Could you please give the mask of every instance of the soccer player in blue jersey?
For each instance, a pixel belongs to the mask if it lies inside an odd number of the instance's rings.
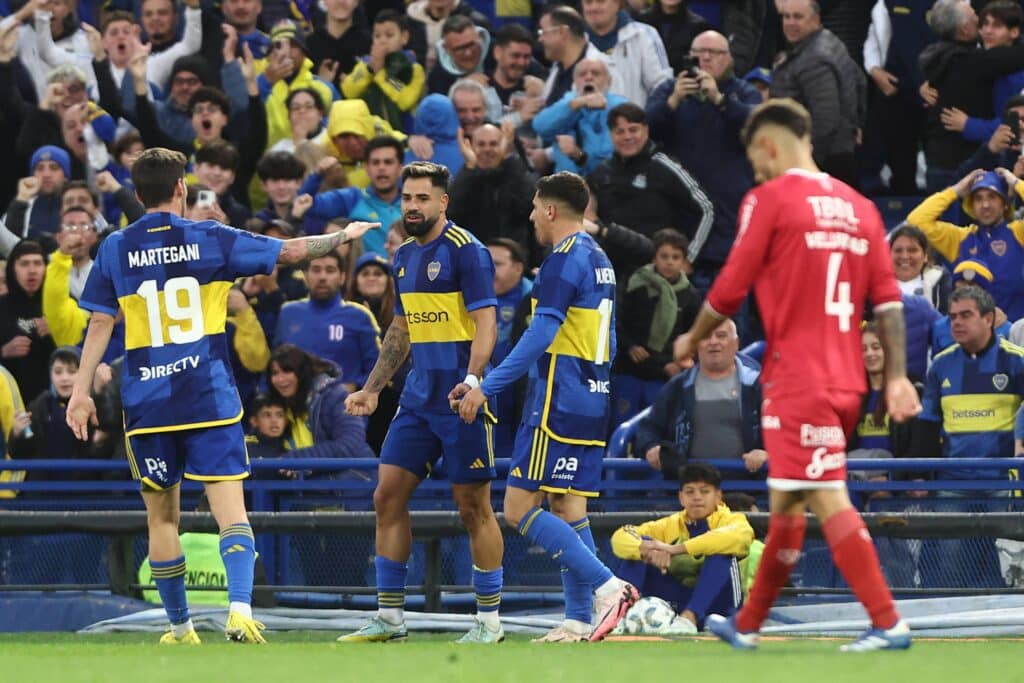
[[[141,481],[148,520],[152,573],[172,628],[159,640],[164,644],[200,644],[189,616],[185,593],[186,562],[178,536],[181,477],[202,481],[221,534],[220,548],[227,575],[230,604],[225,633],[230,641],[263,643],[263,625],[252,618],[251,602],[255,556],[253,535],[244,505],[242,481],[250,472],[241,424],[242,408],[232,375],[225,338],[228,292],[237,277],[271,273],[276,264],[293,264],[324,255],[342,243],[359,238],[375,223],[350,223],[341,233],[283,241],[250,234],[215,222],[185,220],[185,155],[162,147],[146,150],[133,165],[132,178],[138,197],[148,212],[132,225],[107,237],[100,247],[79,305],[92,312],[75,386],[67,408],[67,422],[78,438],[86,441],[89,423],[96,424],[96,409],[90,394],[94,373],[108,343],[117,313],[124,312],[126,351],[122,387],[128,458],[134,477]]]
[[[498,617],[502,579],[503,539],[490,503],[490,481],[495,477],[491,419],[487,417],[472,424],[463,423],[456,411],[458,399],[481,381],[497,338],[493,264],[489,251],[474,236],[447,219],[449,171],[442,165],[417,161],[403,168],[401,198],[404,228],[411,237],[395,253],[393,266],[398,290],[394,320],[386,333],[378,359],[362,391],[349,395],[345,408],[353,415],[369,416],[377,407],[379,394],[411,352],[412,364],[397,411],[382,447],[374,500],[376,515],[376,575],[379,613],[356,632],[339,637],[340,642],[378,642],[405,638],[404,607],[407,565],[412,543],[408,506],[412,493],[442,457],[461,518],[469,534],[477,608],[475,625],[458,643],[499,643],[505,636]]]
[[[487,398],[498,395],[528,370],[529,378],[522,423],[517,432],[504,503],[505,519],[534,544],[544,548],[562,564],[566,607],[566,621],[538,641],[543,642],[599,641],[615,627],[639,596],[634,586],[620,580],[597,558],[587,515],[587,498],[597,497],[609,414],[610,360],[615,357],[614,316],[615,274],[607,255],[583,229],[583,213],[589,198],[584,180],[573,173],[561,172],[538,180],[531,216],[539,243],[553,249],[540,268],[531,295],[536,303],[532,322],[513,350],[480,384],[461,399],[460,415],[471,423]],[[596,594],[597,623],[591,629],[592,595]],[[546,493],[552,513],[540,507]]]

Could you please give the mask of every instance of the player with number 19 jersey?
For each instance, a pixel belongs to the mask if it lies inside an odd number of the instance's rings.
[[[771,477],[778,484],[785,480],[826,481],[837,484],[845,479],[845,437],[855,424],[866,382],[861,349],[861,325],[864,302],[870,299],[875,311],[902,305],[880,214],[872,203],[845,184],[825,174],[794,169],[749,191],[740,206],[737,235],[726,264],[708,294],[707,304],[723,317],[735,314],[753,284],[765,331],[767,345],[761,379],[764,389],[763,430]]]
[[[242,408],[231,370],[225,338],[228,291],[238,276],[272,273],[283,242],[227,227],[212,221],[196,222],[166,213],[149,213],[128,227],[109,236],[102,242],[79,305],[88,310],[114,315],[121,309],[125,318],[125,356],[122,391],[127,437],[234,424],[241,419]]]

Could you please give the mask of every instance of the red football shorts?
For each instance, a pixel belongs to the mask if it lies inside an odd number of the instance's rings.
[[[798,490],[816,488],[840,488],[846,484],[846,435],[852,433],[860,415],[862,396],[857,392],[817,390],[808,389],[804,391],[766,392],[762,407],[762,434],[769,465],[769,487],[783,490]]]

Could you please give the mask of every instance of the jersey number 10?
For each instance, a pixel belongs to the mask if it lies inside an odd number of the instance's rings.
[[[163,334],[164,329],[163,322],[165,316],[169,323],[166,327],[169,343],[178,344],[187,344],[197,341],[203,337],[205,327],[204,323],[200,284],[196,278],[189,276],[168,279],[165,283],[162,298],[156,280],[145,280],[138,289],[137,294],[145,300],[151,341],[150,346],[157,349],[168,343]]]

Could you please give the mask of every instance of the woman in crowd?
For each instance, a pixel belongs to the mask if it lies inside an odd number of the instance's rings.
[[[928,300],[934,308],[944,314],[948,312],[948,299],[952,288],[951,279],[948,272],[940,266],[931,263],[927,238],[921,230],[904,222],[890,234],[890,248],[895,273],[903,294],[921,296]]]

